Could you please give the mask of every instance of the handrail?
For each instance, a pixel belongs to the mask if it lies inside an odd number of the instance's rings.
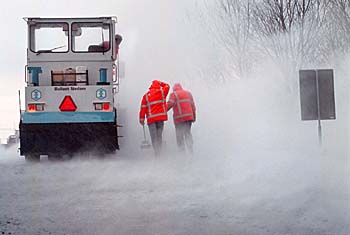
[[[27,73],[29,72],[27,72],[28,70],[28,65],[25,65],[25,81],[28,85]]]

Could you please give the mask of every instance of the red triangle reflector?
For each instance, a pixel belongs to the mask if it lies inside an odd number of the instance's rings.
[[[74,102],[72,98],[70,97],[72,96],[65,96],[62,102],[59,107],[60,110],[63,111],[70,111],[74,112],[77,108],[77,107]]]

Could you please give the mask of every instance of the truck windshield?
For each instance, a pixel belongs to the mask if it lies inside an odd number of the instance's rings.
[[[51,53],[64,52],[68,52],[68,31],[69,27],[67,23],[35,23],[30,26],[30,50],[39,54],[42,53]]]
[[[97,52],[102,53],[106,52],[110,50],[110,25],[103,23],[72,23],[72,48],[73,52],[86,52],[95,53]]]

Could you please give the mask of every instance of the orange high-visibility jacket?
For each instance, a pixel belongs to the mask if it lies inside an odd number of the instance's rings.
[[[176,83],[173,88],[173,93],[170,94],[169,100],[167,103],[167,110],[173,108],[173,115],[174,123],[176,124],[180,122],[189,121],[195,121],[195,115],[196,109],[192,95],[189,91],[183,90],[183,89],[180,84]]]
[[[166,102],[166,98],[169,92],[170,86],[166,83],[155,80],[153,80],[148,92],[144,95],[141,102],[141,106],[139,116],[140,121],[144,121],[145,117],[147,117],[147,124],[151,124],[158,121],[165,121],[169,118],[167,117]]]

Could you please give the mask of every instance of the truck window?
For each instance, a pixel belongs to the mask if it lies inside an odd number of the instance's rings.
[[[68,52],[69,47],[68,46],[68,31],[69,27],[67,23],[36,23],[30,26],[30,50],[37,53],[51,53],[64,52]]]
[[[92,53],[101,52],[106,52],[110,50],[110,25],[101,23],[72,23],[72,48],[73,52],[88,52]]]

